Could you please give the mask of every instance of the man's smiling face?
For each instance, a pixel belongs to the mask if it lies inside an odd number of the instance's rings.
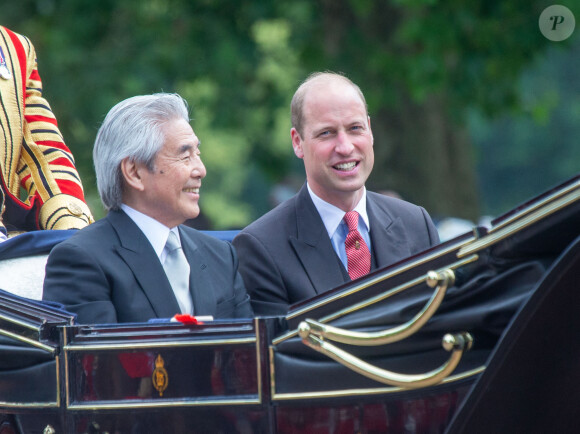
[[[299,134],[294,127],[291,132],[295,154],[304,161],[305,169],[308,183],[316,195],[326,201],[346,211],[351,210],[361,198],[365,183],[372,170],[374,162],[373,137],[365,105],[356,90],[344,80],[332,79],[318,83],[314,82],[305,97],[303,109],[303,134]]]
[[[168,122],[163,127],[166,140],[156,157],[153,170],[141,171],[143,184],[142,199],[141,203],[147,208],[140,210],[170,228],[182,223],[189,219],[197,217],[200,211],[198,202],[200,195],[201,180],[206,176],[206,170],[200,156],[199,141],[191,126],[184,119],[176,119]]]

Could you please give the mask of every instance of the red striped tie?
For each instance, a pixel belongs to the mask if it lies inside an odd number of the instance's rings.
[[[348,271],[350,278],[354,280],[369,273],[371,264],[371,255],[368,247],[358,230],[358,224],[359,214],[355,211],[346,212],[344,219],[348,226],[349,231],[345,241],[345,248],[347,257]]]

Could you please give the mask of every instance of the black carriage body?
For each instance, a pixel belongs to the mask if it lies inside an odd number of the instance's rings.
[[[45,304],[0,293],[0,433],[20,432],[111,433],[156,432],[189,433],[343,433],[406,432],[411,433],[484,432],[493,414],[493,432],[513,432],[514,423],[532,428],[549,426],[548,416],[559,420],[558,427],[565,431],[574,420],[572,400],[577,402],[579,375],[575,373],[580,346],[564,332],[566,324],[574,324],[578,271],[580,267],[580,176],[495,219],[490,229],[480,228],[406,260],[292,307],[286,316],[188,325],[173,323],[124,324],[95,326],[76,324],[72,315]],[[443,335],[469,332],[473,339],[472,349],[442,348]],[[457,357],[452,371],[439,378],[437,370]],[[526,425],[512,415],[526,415]],[[392,331],[398,337],[383,339]],[[436,302],[435,292],[445,296]],[[543,381],[529,382],[530,376]]]
[[[474,379],[464,380],[458,384],[437,386],[428,391],[404,391],[387,387],[346,390],[339,394],[279,393],[273,381],[274,372],[272,339],[279,331],[279,319],[255,319],[206,325],[156,324],[135,324],[96,327],[52,324],[44,327],[60,333],[60,343],[33,351],[37,354],[28,356],[33,366],[24,368],[22,355],[15,356],[15,366],[5,370],[3,379],[9,376],[20,386],[20,395],[4,387],[0,392],[15,397],[9,401],[0,402],[0,418],[5,426],[23,433],[55,432],[78,433],[137,433],[160,432],[185,433],[228,433],[369,432],[382,432],[387,426],[398,432],[410,426],[418,433],[434,426],[445,428]],[[306,386],[307,376],[293,379],[294,387]],[[1,350],[14,354],[14,349],[6,346]],[[38,364],[38,353],[43,355],[44,363]]]

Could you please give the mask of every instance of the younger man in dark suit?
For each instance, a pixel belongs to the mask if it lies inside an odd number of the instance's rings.
[[[54,248],[48,258],[43,298],[63,303],[68,311],[77,313],[79,323],[143,322],[153,318],[167,318],[179,313],[227,318],[252,317],[253,313],[238,267],[237,255],[230,244],[199,232],[181,224],[199,214],[198,202],[202,180],[207,173],[200,156],[200,142],[189,124],[187,105],[180,96],[173,94],[156,94],[130,98],[114,106],[105,119],[97,135],[93,155],[99,192],[108,215]],[[170,248],[170,240],[176,243]]]
[[[314,73],[296,91],[291,104],[292,118],[291,137],[295,155],[304,161],[307,182],[297,194],[244,229],[233,241],[240,258],[240,270],[251,298],[255,313],[259,315],[285,314],[290,304],[309,298],[364,275],[373,269],[387,266],[438,243],[438,234],[428,214],[424,209],[398,199],[366,191],[365,183],[372,170],[374,161],[373,136],[364,96],[358,86],[342,75],[331,73]]]

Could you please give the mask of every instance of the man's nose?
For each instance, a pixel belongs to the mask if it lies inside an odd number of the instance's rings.
[[[348,134],[343,131],[339,131],[336,138],[336,142],[335,151],[338,153],[345,155],[350,154],[354,148],[354,146]]]
[[[197,163],[194,167],[191,173],[191,176],[195,178],[199,177],[200,178],[204,178],[206,175],[206,170],[205,166],[202,161],[201,157],[199,157]]]

